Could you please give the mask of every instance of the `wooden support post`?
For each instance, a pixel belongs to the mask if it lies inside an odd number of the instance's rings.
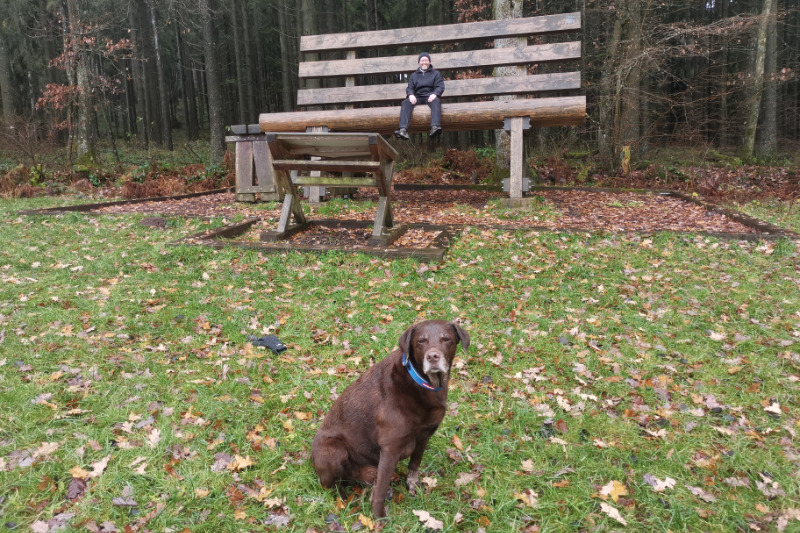
[[[235,167],[236,165],[236,200],[246,202],[255,202],[256,198],[256,193],[252,190],[257,183],[253,161],[253,142],[237,142],[235,150],[236,158]]]
[[[317,186],[310,186],[308,192],[308,198],[310,203],[317,203],[321,202],[321,187]],[[327,128],[322,126],[315,126],[313,127],[308,127],[306,131],[309,132],[327,132]],[[321,171],[311,171],[310,174],[313,177],[317,177],[321,176]],[[322,158],[316,157],[311,157],[310,160],[318,160]]]
[[[509,194],[510,198],[522,198],[523,160],[523,123],[524,117],[514,117],[509,119],[510,125],[511,142],[510,151],[510,189]]]

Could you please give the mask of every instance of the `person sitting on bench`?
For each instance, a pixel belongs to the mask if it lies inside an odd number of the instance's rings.
[[[409,76],[408,86],[406,90],[407,98],[402,102],[399,129],[394,132],[395,136],[401,139],[408,140],[409,136],[408,130],[411,117],[415,105],[422,102],[427,103],[431,110],[431,125],[429,136],[435,137],[442,133],[441,122],[441,97],[445,88],[443,77],[438,70],[433,69],[430,56],[427,52],[421,52],[418,58],[419,68]]]

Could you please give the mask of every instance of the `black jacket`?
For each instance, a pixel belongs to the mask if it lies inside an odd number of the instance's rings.
[[[418,98],[428,98],[431,94],[435,94],[439,97],[441,97],[445,89],[443,77],[438,70],[434,70],[432,66],[425,71],[419,69],[410,75],[406,92],[407,96],[413,94]]]

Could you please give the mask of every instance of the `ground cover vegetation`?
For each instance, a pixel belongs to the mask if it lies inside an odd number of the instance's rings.
[[[424,492],[411,498],[399,480],[394,485],[387,530],[526,531],[584,530],[679,531],[796,530],[800,524],[797,433],[800,421],[800,272],[796,242],[731,242],[693,235],[521,232],[466,228],[442,264],[430,265],[338,253],[265,255],[255,252],[168,244],[188,234],[224,224],[224,219],[169,218],[162,230],[140,225],[141,215],[19,216],[17,210],[60,204],[61,198],[6,199],[0,206],[4,243],[0,258],[0,525],[11,530],[54,531],[60,528],[95,531],[232,530],[341,531],[373,529],[366,489],[343,501],[320,487],[307,458],[314,431],[335,397],[372,362],[386,356],[409,323],[428,318],[458,318],[473,337],[469,354],[460,353],[454,370],[448,415],[423,460]],[[279,356],[247,343],[248,335],[277,334],[290,348]]]

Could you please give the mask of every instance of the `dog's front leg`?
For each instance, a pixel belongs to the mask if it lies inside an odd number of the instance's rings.
[[[385,501],[392,477],[400,457],[400,455],[397,451],[392,449],[382,448],[381,451],[376,479],[371,496],[371,504],[374,518],[382,518],[386,516],[385,507]]]
[[[409,460],[407,480],[407,487],[410,495],[415,497],[418,484],[419,484],[419,468],[421,464],[422,457],[427,447],[430,437],[430,435],[418,439],[414,450]]]

